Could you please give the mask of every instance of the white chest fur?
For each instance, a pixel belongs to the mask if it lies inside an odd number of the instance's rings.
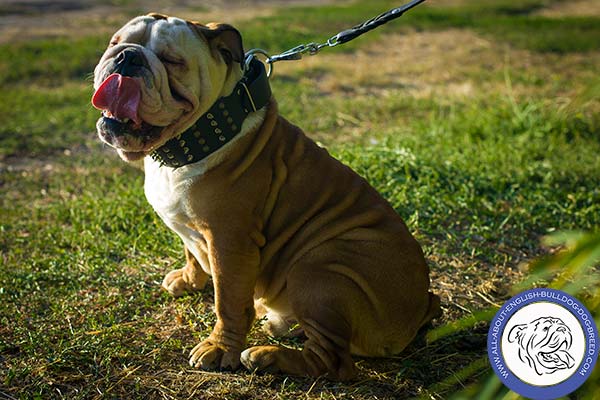
[[[200,256],[200,244],[205,241],[201,234],[189,227],[190,214],[187,194],[198,173],[193,165],[176,169],[161,166],[150,157],[146,157],[144,161],[145,181],[144,187],[146,198],[163,221],[169,228],[178,234],[186,246],[190,250],[197,260],[203,260]],[[204,271],[210,274],[210,266],[202,265]]]
[[[206,248],[204,239],[200,233],[190,228],[191,212],[192,207],[188,193],[195,180],[200,176],[216,166],[228,156],[228,149],[249,132],[257,128],[265,118],[266,107],[258,111],[249,114],[243,124],[240,133],[230,142],[217,152],[198,162],[175,169],[160,166],[160,163],[147,156],[144,159],[145,182],[144,187],[146,198],[167,226],[179,235],[186,246],[200,263],[204,271],[210,275],[210,266],[202,264],[203,257],[200,257],[200,248]]]

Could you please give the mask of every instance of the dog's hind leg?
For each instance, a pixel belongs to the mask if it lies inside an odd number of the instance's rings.
[[[356,376],[356,369],[350,354],[348,334],[340,335],[327,330],[314,320],[302,320],[301,324],[307,337],[302,350],[296,350],[278,346],[256,346],[245,350],[241,355],[241,361],[248,370],[272,373],[282,373],[291,375],[316,377],[327,374],[329,378],[339,380],[350,380]]]
[[[184,247],[186,260],[186,264],[183,268],[171,271],[165,277],[162,283],[162,287],[175,297],[180,297],[186,294],[202,290],[210,277],[202,269],[201,265],[187,247]]]
[[[345,304],[336,298],[335,290],[330,291],[326,289],[335,288],[338,277],[329,272],[317,272],[311,268],[297,266],[288,277],[287,283],[291,306],[307,339],[302,350],[295,350],[277,346],[258,346],[247,349],[241,354],[241,361],[247,369],[273,373],[281,372],[286,374],[317,377],[326,374],[332,379],[341,380],[348,380],[356,377],[356,369],[350,354],[351,325],[344,313]],[[312,279],[318,283],[314,285],[306,285]],[[320,274],[317,281],[315,274]]]

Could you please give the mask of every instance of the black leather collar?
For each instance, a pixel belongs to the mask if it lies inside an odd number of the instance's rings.
[[[204,114],[188,129],[152,152],[151,157],[165,166],[176,168],[202,160],[222,147],[230,141],[238,134],[245,119],[249,113],[260,109],[267,104],[271,96],[271,92],[266,71],[262,62],[254,58],[249,64],[248,68],[243,77],[236,86],[231,95],[218,99],[208,111]]]

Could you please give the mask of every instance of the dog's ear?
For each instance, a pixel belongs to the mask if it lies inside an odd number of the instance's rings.
[[[150,13],[146,15],[154,18],[157,20],[164,20],[168,19],[168,16],[164,15],[165,14],[155,13]]]
[[[218,23],[211,23],[204,25],[193,22],[188,23],[192,29],[207,39],[211,45],[215,47],[221,54],[227,64],[231,64],[233,62],[242,63],[244,60],[244,52],[241,35],[237,29],[230,25]]]
[[[519,341],[523,337],[524,333],[528,326],[527,324],[519,324],[521,325],[516,325],[510,330],[508,338],[509,343],[514,343],[512,342]]]

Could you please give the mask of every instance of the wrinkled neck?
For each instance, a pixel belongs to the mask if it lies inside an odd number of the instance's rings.
[[[228,68],[227,76],[224,83],[221,91],[218,97],[225,97],[230,95],[233,91],[238,82],[242,79],[243,75],[243,71],[240,64],[236,63],[232,63]]]

